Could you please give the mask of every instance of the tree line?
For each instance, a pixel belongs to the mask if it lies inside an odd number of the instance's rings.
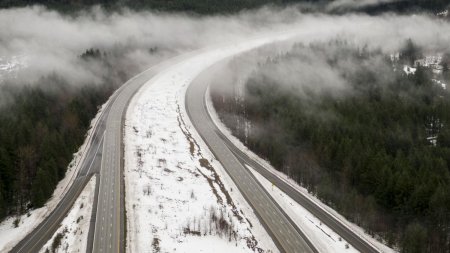
[[[19,7],[38,4],[63,12],[69,13],[91,7],[98,4],[108,10],[119,10],[124,7],[139,11],[140,10],[148,10],[174,12],[186,12],[195,13],[203,15],[214,14],[223,14],[236,13],[243,10],[258,8],[265,5],[281,7],[300,3],[315,4],[316,8],[309,8],[309,11],[316,10],[324,10],[324,7],[334,0],[230,0],[226,1],[216,0],[179,0],[175,1],[155,0],[127,0],[129,1],[109,0],[0,0],[0,8],[6,8]],[[401,1],[388,1],[356,10],[373,14],[391,11],[400,13],[422,11],[430,11],[434,13],[441,11],[449,6],[447,0],[405,0]]]
[[[237,97],[233,83],[225,87],[212,86],[212,97],[214,105],[225,124],[252,150],[269,161],[277,169],[287,174],[323,201],[352,221],[361,226],[370,234],[382,238],[391,246],[397,246],[404,252],[450,252],[450,93],[431,81],[433,75],[430,70],[419,67],[414,75],[406,75],[401,69],[417,51],[409,49],[402,52],[400,63],[394,63],[380,52],[356,49],[346,44],[339,44],[334,51],[329,51],[333,45],[324,44],[311,46],[297,46],[291,52],[260,64],[245,82],[243,97]],[[293,58],[309,62],[305,49],[317,55],[325,55],[328,68],[336,70],[346,83],[344,91],[335,90],[318,92],[310,88],[322,83],[301,86],[299,80],[287,85],[279,79],[267,77],[279,65]],[[374,58],[383,59],[380,67],[375,64]]]
[[[73,84],[56,74],[40,78],[39,80],[29,84],[20,83],[16,80],[3,81],[0,86],[0,96],[9,98],[9,102],[0,106],[0,220],[6,216],[22,214],[31,209],[41,207],[50,198],[58,183],[64,176],[68,166],[74,154],[83,142],[91,121],[97,113],[98,109],[124,80],[118,78],[113,72],[121,70],[110,68],[110,73],[103,78],[103,82],[99,84]],[[81,55],[79,59],[103,61],[104,55],[100,54],[99,50],[90,49]],[[105,66],[112,66],[105,61]]]

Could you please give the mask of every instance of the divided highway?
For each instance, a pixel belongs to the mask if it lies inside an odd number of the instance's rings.
[[[277,244],[281,251],[288,252],[301,252],[305,253],[312,252],[318,252],[301,230],[295,224],[284,212],[276,202],[265,190],[253,176],[250,171],[246,169],[244,165],[226,144],[218,133],[214,124],[210,118],[205,106],[203,97],[207,87],[206,82],[193,81],[186,92],[186,110],[192,122],[196,129],[215,156],[233,180],[245,198],[253,208],[260,220]]]
[[[94,220],[89,231],[87,252],[125,252],[124,201],[124,186],[122,182],[123,162],[123,145],[122,140],[123,126],[126,109],[131,98],[144,84],[158,73],[171,66],[198,53],[194,51],[167,60],[133,77],[119,88],[111,97],[96,123],[88,140],[89,145],[81,161],[81,167],[73,182],[53,211],[31,232],[20,241],[10,252],[14,253],[19,252],[33,253],[39,251],[55,233],[75,202],[81,192],[94,174],[97,174],[96,196],[94,205],[93,216]]]
[[[72,206],[79,195],[91,178],[92,175],[99,172],[101,155],[103,142],[103,135],[105,127],[105,120],[110,108],[110,102],[106,106],[92,132],[89,140],[90,144],[81,162],[81,166],[77,175],[69,189],[66,192],[62,199],[48,217],[12,249],[10,252],[38,252],[43,246],[53,235],[59,227],[60,224]],[[114,101],[114,97],[112,97],[110,101]]]
[[[125,228],[123,166],[123,136],[124,118],[129,102],[139,89],[157,75],[170,72],[171,66],[180,66],[187,63],[198,64],[203,66],[194,77],[203,72],[210,66],[224,59],[262,45],[278,40],[289,38],[292,34],[285,35],[278,33],[271,36],[262,36],[248,42],[199,50],[170,59],[141,73],[127,82],[113,95],[105,108],[96,125],[89,140],[90,145],[82,161],[81,168],[74,181],[63,198],[53,212],[33,231],[22,240],[11,252],[38,252],[56,231],[82,190],[93,174],[98,174],[96,194],[96,201],[94,205],[93,215],[95,222],[91,223],[91,230],[89,234],[88,252],[125,252]],[[267,230],[283,252],[318,252],[304,234],[284,212],[243,164],[249,164],[273,182],[290,196],[301,204],[358,249],[364,252],[377,252],[373,247],[362,240],[349,229],[309,200],[294,190],[287,184],[273,176],[260,165],[249,158],[229,141],[225,137],[210,118],[204,102],[208,83],[195,80],[188,86],[186,93],[185,102],[187,112],[196,129],[233,180],[243,195],[251,205]]]
[[[243,181],[240,184],[244,186],[244,195],[246,188],[250,188],[248,194],[252,199],[256,193],[253,189],[258,187],[263,188],[258,184],[254,185],[255,178],[245,165],[250,166],[310,212],[316,216],[322,222],[332,229],[355,248],[361,252],[376,253],[380,251],[367,241],[363,239],[353,231],[301,193],[248,156],[248,155],[233,144],[221,131],[213,121],[208,111],[206,104],[206,99],[208,87],[211,79],[211,74],[205,71],[203,75],[198,77],[190,86],[186,96],[186,109],[190,111],[191,119],[196,128],[215,155],[219,159],[235,181],[239,186],[239,181]]]
[[[38,252],[50,239],[57,230],[81,192],[94,174],[99,174],[100,178],[97,178],[96,198],[98,202],[94,203],[94,215],[95,221],[91,225],[88,241],[88,252],[124,252],[124,208],[123,201],[124,193],[121,174],[123,165],[122,154],[122,135],[123,119],[128,103],[137,90],[157,73],[166,67],[190,55],[189,54],[170,59],[145,71],[134,77],[127,82],[113,94],[100,116],[88,140],[89,146],[82,159],[78,174],[61,200],[49,216],[13,248],[10,252],[24,252],[31,253]]]

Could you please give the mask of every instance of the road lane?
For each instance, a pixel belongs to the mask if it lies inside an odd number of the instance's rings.
[[[196,97],[202,97],[203,113],[207,112],[203,116],[203,125],[206,121],[213,129],[213,130],[223,143],[240,162],[244,169],[248,171],[245,165],[248,165],[254,169],[275,185],[307,210],[317,217],[321,222],[325,224],[338,234],[360,252],[377,253],[381,251],[372,244],[353,231],[352,229],[344,224],[334,216],[319,206],[289,184],[272,173],[259,163],[255,161],[244,152],[234,145],[221,131],[213,121],[208,111],[206,104],[207,89],[210,82],[209,78],[211,75],[205,71],[203,75],[198,77],[193,83],[196,87]]]
[[[216,131],[215,126],[209,118],[202,98],[207,86],[205,82],[197,81],[193,81],[186,92],[186,109],[191,121],[200,135],[207,144],[214,155],[221,163],[248,202],[251,204],[261,221],[271,234],[273,238],[281,248],[282,251],[289,252],[318,252],[300,229],[295,225],[257,181],[225,144]]]

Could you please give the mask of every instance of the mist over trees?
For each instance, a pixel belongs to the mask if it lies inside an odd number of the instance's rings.
[[[249,148],[268,160],[277,169],[287,174],[323,201],[374,236],[381,236],[390,246],[397,245],[404,252],[448,252],[450,247],[450,93],[430,79],[436,78],[429,69],[419,67],[414,74],[407,75],[402,69],[404,64],[410,63],[421,52],[412,41],[406,41],[399,61],[394,61],[379,51],[356,47],[344,41],[334,41],[329,43],[318,43],[307,46],[297,45],[290,51],[260,63],[248,77],[230,84],[212,85],[212,98],[222,120]]]
[[[414,17],[387,15],[379,19],[366,15],[346,17],[342,15],[330,16],[301,13],[292,8],[279,11],[270,8],[237,15],[208,15],[234,13],[268,4],[276,7],[299,3],[316,11],[326,7],[331,1],[297,0],[248,0],[244,1],[194,0],[169,1],[151,0],[107,1],[83,0],[0,0],[0,8],[11,8],[2,11],[0,56],[13,56],[23,53],[31,59],[27,71],[20,71],[17,79],[0,82],[0,219],[8,215],[20,214],[34,208],[44,205],[65,173],[73,154],[83,142],[90,121],[112,92],[133,74],[170,56],[220,42],[257,34],[264,28],[273,28],[280,24],[302,18],[305,36],[318,29],[320,35],[328,36],[342,26],[352,34],[359,34],[376,24],[378,29],[386,25],[381,20],[403,28],[406,24],[427,31],[422,44],[432,40],[436,30],[444,30],[449,27],[426,16]],[[270,79],[268,74],[261,80],[256,73],[248,83],[248,98],[244,103],[234,104],[226,99],[229,113],[244,109],[243,115],[277,134],[273,140],[257,137],[266,131],[254,125],[247,141],[254,148],[304,185],[357,222],[395,242],[405,237],[407,242],[428,240],[448,223],[446,204],[449,189],[436,183],[436,173],[414,197],[423,198],[433,196],[434,204],[418,202],[419,210],[403,214],[404,219],[397,219],[398,211],[414,207],[410,200],[411,196],[400,193],[398,198],[405,201],[388,206],[378,199],[379,194],[371,191],[366,183],[357,184],[359,170],[369,170],[366,181],[378,177],[357,154],[347,157],[349,146],[360,148],[375,140],[379,143],[365,153],[364,159],[372,159],[388,140],[394,140],[388,150],[380,155],[378,163],[387,162],[389,174],[382,177],[392,178],[391,183],[403,176],[390,168],[400,149],[398,164],[408,164],[411,182],[416,183],[418,175],[415,170],[420,159],[413,155],[420,152],[430,158],[422,165],[434,172],[448,165],[448,159],[437,159],[436,150],[445,156],[450,143],[450,132],[445,126],[437,129],[436,118],[444,123],[447,104],[435,105],[443,95],[430,84],[428,71],[420,68],[414,76],[402,76],[399,71],[388,74],[396,80],[403,105],[396,105],[394,93],[385,91],[394,81],[384,82],[377,79],[389,72],[366,67],[350,72],[331,71],[322,76],[321,83],[335,83],[350,80],[356,84],[377,80],[374,85],[359,90],[367,99],[353,99],[343,90],[335,90],[347,96],[336,97],[332,94],[323,97],[314,86],[301,91],[312,96],[315,114],[308,114],[311,104],[306,105],[292,92],[277,88],[277,80]],[[359,8],[370,12],[423,10],[440,11],[448,4],[442,0],[413,0],[387,3]],[[369,59],[377,59],[377,65],[390,69],[381,53],[361,49],[357,54],[351,48],[339,47],[346,50],[330,59],[324,59],[339,70],[350,63],[370,63]],[[382,123],[369,117],[371,113],[380,118],[382,109],[390,113],[390,106],[398,106],[397,116],[406,118],[393,126],[394,119]],[[432,148],[423,139],[423,130],[419,124],[432,124],[427,133],[438,133],[437,146]],[[402,60],[409,63],[419,55],[417,48],[411,41],[410,47],[405,47]],[[352,124],[360,120],[381,124],[368,128],[370,136],[358,142],[355,138],[362,138],[364,125]],[[392,29],[388,36],[412,36],[407,32],[418,33],[413,29],[402,33]],[[419,213],[428,218],[433,216],[439,220],[432,223],[417,221]],[[352,125],[335,127],[331,122],[340,122],[347,119]],[[196,13],[192,16],[185,14],[171,16],[162,11]],[[405,234],[388,230],[396,223]],[[335,117],[346,110],[352,111],[349,117]],[[277,64],[268,62],[263,67],[266,72]],[[389,194],[398,190],[389,184],[385,189]],[[316,54],[325,53],[322,45],[312,51]],[[384,127],[390,135],[388,139],[375,139],[384,135]],[[376,37],[366,36],[366,40],[380,40],[379,32]],[[355,203],[368,208],[354,211]],[[16,8],[36,4],[48,7]],[[343,174],[342,181],[334,181],[334,176]],[[242,135],[242,125],[236,128],[236,134]],[[356,107],[365,110],[365,114],[355,112]],[[127,10],[150,10],[153,12],[134,12]],[[333,139],[332,145],[324,142],[326,138]],[[405,89],[412,83],[418,89]],[[347,10],[338,8],[336,12],[341,14]],[[422,141],[418,148],[413,147],[418,140]],[[100,4],[104,9],[89,8]],[[353,30],[355,21],[362,25]],[[450,79],[450,74],[447,70],[443,75]],[[446,240],[435,236],[440,243]],[[416,246],[408,243],[404,248]],[[413,120],[408,113],[415,113]],[[267,90],[275,92],[268,96]],[[294,169],[299,164],[304,167]],[[258,109],[261,104],[265,110]]]
[[[0,8],[20,7],[37,4],[68,13],[88,8],[98,4],[108,10],[117,10],[125,7],[135,10],[151,10],[175,12],[185,12],[203,14],[234,13],[245,10],[261,7],[265,5],[282,7],[299,4],[303,7],[309,10],[320,11],[328,11],[341,14],[350,10],[366,12],[374,14],[391,11],[394,12],[409,12],[426,11],[437,12],[449,7],[448,0],[419,0],[365,1],[372,4],[361,4],[361,1],[317,0],[230,0],[226,1],[218,0],[181,0],[173,1],[151,0],[133,0],[123,1],[115,0],[111,1],[103,0],[64,0],[60,1],[56,0],[0,0]]]
[[[65,175],[69,162],[73,159],[73,155],[83,142],[91,121],[97,113],[100,105],[102,105],[118,86],[122,84],[128,77],[118,66],[112,67],[107,58],[97,49],[90,49],[79,56],[84,61],[97,61],[109,68],[108,75],[102,76],[102,84],[92,84],[88,83],[77,86],[69,85],[65,78],[56,74],[43,77],[32,84],[26,84],[18,85],[14,80],[2,83],[0,87],[1,94],[10,98],[11,102],[0,107],[0,220],[8,215],[21,214],[32,208],[42,207],[51,196],[58,183]]]

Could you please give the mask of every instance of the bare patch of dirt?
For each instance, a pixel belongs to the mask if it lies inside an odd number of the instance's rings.
[[[183,230],[184,234],[188,234],[197,236],[201,236],[201,232],[199,231],[192,230],[189,228],[184,228]]]
[[[212,172],[212,176],[214,181],[219,187],[221,191],[225,196],[228,205],[232,207],[232,211],[233,213],[238,219],[240,222],[243,219],[235,205],[229,193],[226,189],[224,185],[219,176],[213,167],[209,162],[208,160],[202,157],[199,161],[200,165],[205,168]]]
[[[185,127],[186,125],[181,115],[180,108],[178,104],[177,110],[178,114],[177,118],[179,126],[181,130],[185,136],[188,141],[190,145],[189,149],[192,156],[196,155],[195,154],[195,148],[197,148],[197,155],[199,155],[201,154],[201,150],[199,145],[198,144],[187,129]]]
[[[160,239],[156,237],[154,237],[152,243],[153,252],[156,253],[160,252],[161,248],[160,247]]]
[[[165,168],[162,170],[168,173],[172,173],[175,172],[167,168]]]

